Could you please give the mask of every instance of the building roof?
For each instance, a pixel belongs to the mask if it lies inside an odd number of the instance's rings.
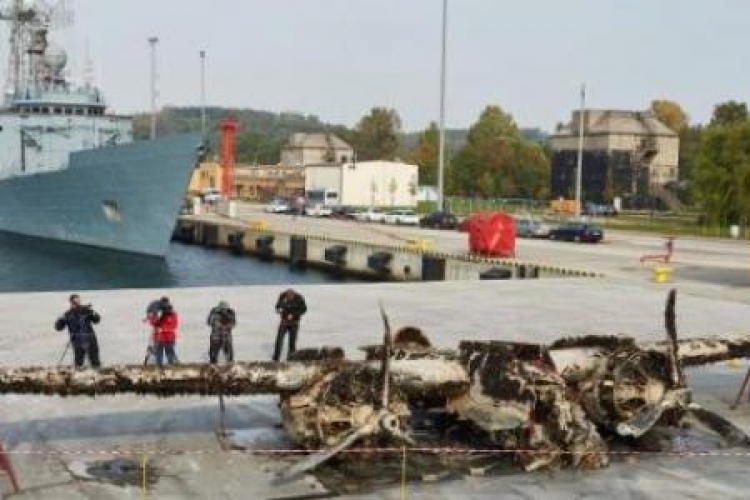
[[[678,134],[664,124],[650,111],[604,110],[586,110],[585,131],[586,135],[606,135],[610,134],[627,135],[662,136],[676,137]],[[567,136],[578,135],[580,111],[575,111],[573,115],[571,122],[556,131],[552,136]]]
[[[350,150],[352,149],[350,145],[337,136],[333,134],[314,133],[310,134],[306,133],[295,133],[290,136],[284,148],[287,149],[332,149],[339,150],[343,149]]]

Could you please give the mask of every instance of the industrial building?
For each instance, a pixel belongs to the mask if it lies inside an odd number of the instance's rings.
[[[305,166],[305,190],[308,203],[322,202],[327,205],[336,206],[377,207],[415,207],[418,200],[418,166],[399,162],[381,161],[370,161],[353,163],[327,163]]]
[[[644,112],[613,110],[587,110],[585,114],[582,180],[582,199],[587,202],[611,202],[619,198],[627,207],[651,206],[651,200],[658,197],[668,203],[670,198],[662,186],[678,180],[679,148],[679,136],[656,118],[652,112]],[[551,194],[553,198],[573,199],[575,195],[576,176],[579,141],[580,112],[574,112],[570,123],[559,127],[549,140],[552,151]]]
[[[304,171],[296,167],[290,167],[282,165],[240,165],[235,168],[235,177],[234,182],[235,194],[238,198],[251,200],[268,201],[276,197],[291,199],[304,195]]]
[[[311,164],[334,163],[344,163],[354,161],[354,151],[352,147],[340,138],[333,134],[315,133],[310,134],[304,133],[295,133],[290,136],[281,153],[281,165],[293,167],[303,167]]]

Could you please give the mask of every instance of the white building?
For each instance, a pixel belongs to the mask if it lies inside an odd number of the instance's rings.
[[[324,200],[327,205],[366,207],[415,207],[418,200],[418,166],[398,162],[377,161],[351,163],[307,165],[305,169],[305,190],[309,202],[320,202]]]

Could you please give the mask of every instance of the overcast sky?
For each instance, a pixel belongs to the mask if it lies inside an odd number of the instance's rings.
[[[369,108],[378,104],[397,108],[407,130],[419,129],[438,116],[441,0],[69,0],[76,8],[76,30],[66,36],[78,68],[87,41],[100,81],[115,111],[132,112],[149,108],[149,66],[147,36],[160,36],[161,103],[185,105],[199,103],[199,49],[208,51],[209,104],[314,114],[327,121],[352,125]],[[499,104],[512,113],[521,125],[552,129],[556,122],[568,119],[571,109],[577,106],[580,82],[587,82],[591,107],[644,109],[653,97],[667,97],[681,102],[695,121],[707,120],[715,103],[729,99],[750,99],[750,2],[741,0],[450,0],[448,125],[462,128],[474,121],[485,104]]]

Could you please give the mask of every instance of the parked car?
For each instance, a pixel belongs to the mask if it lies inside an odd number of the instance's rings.
[[[267,205],[263,210],[267,213],[275,213],[279,214],[288,213],[291,211],[291,207],[289,203],[285,200],[281,199],[274,199],[271,203]]]
[[[459,226],[459,222],[455,215],[447,212],[437,211],[439,212],[434,212],[421,219],[419,225],[424,228],[443,229],[457,229]]]
[[[582,242],[597,243],[601,241],[604,237],[604,231],[602,227],[597,225],[583,222],[572,222],[564,224],[557,228],[550,231],[550,239],[556,240]]]
[[[355,220],[356,209],[352,207],[337,207],[332,210],[331,217],[335,219],[344,220]]]
[[[317,204],[305,206],[304,213],[305,215],[313,217],[330,217],[333,213],[333,209],[318,202]]]
[[[591,216],[597,216],[610,217],[617,216],[618,212],[613,205],[609,204],[603,204],[587,203],[584,207],[582,211],[582,215]]]
[[[516,236],[523,238],[548,238],[550,235],[550,227],[541,220],[541,218],[528,216],[523,216],[515,218],[516,230]]]
[[[414,226],[419,225],[420,219],[417,213],[412,210],[394,210],[384,216],[384,222],[388,224],[399,225],[410,225]]]
[[[221,193],[215,189],[208,189],[203,191],[200,195],[201,198],[204,203],[214,203],[222,199]]]
[[[382,209],[378,208],[371,208],[367,210],[362,212],[357,212],[354,216],[357,221],[364,222],[374,222],[381,223],[384,221],[385,213]]]

